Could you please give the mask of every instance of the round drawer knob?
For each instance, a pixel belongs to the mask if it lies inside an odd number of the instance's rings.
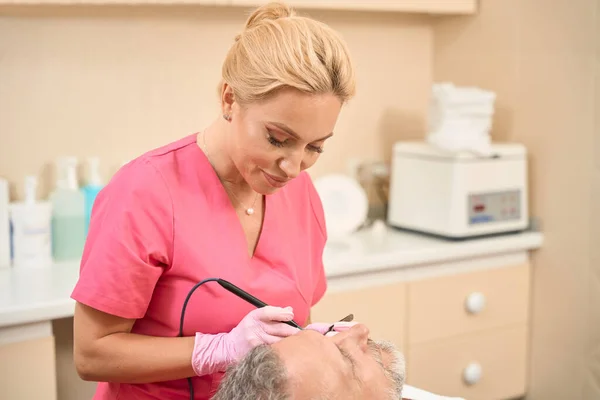
[[[468,365],[463,372],[463,378],[466,384],[473,385],[477,383],[481,380],[482,374],[482,369],[480,364],[475,362]]]
[[[484,294],[479,292],[474,292],[469,295],[466,300],[465,305],[467,311],[472,314],[477,314],[483,311],[485,307],[486,300]]]

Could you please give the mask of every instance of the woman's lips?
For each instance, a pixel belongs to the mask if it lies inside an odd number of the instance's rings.
[[[265,178],[270,185],[276,188],[280,188],[284,186],[285,186],[288,181],[288,179],[282,178],[275,176],[271,175],[264,171],[262,171],[265,177]]]

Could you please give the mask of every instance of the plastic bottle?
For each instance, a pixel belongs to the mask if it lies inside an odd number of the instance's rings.
[[[51,226],[52,210],[52,205],[48,202],[36,202],[37,177],[28,175],[25,179],[25,198],[23,202],[17,202],[11,203],[9,207],[12,232],[12,241],[13,263],[13,267],[42,267],[52,265],[52,240],[51,236],[52,232]]]
[[[0,178],[0,269],[7,268],[11,266],[11,243],[10,228],[9,205],[9,190],[8,181]]]
[[[77,159],[73,157],[66,157],[59,160],[58,165],[58,178],[56,187],[50,198],[53,207],[52,226],[52,233],[53,255],[55,261],[69,261],[79,259],[82,255],[85,242],[85,201],[84,194],[79,189],[77,179]]]
[[[100,176],[99,165],[99,160],[96,156],[88,159],[89,177],[87,184],[82,188],[85,199],[85,235],[87,236],[91,214],[94,202],[98,194],[103,187],[102,180]]]

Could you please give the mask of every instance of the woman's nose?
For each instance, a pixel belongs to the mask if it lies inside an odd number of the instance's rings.
[[[302,158],[295,155],[291,155],[280,160],[279,166],[289,179],[292,179],[298,176],[301,171]]]

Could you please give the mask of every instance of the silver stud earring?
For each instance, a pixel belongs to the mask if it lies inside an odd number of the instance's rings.
[[[231,116],[230,116],[226,114],[224,114],[223,117],[225,120],[230,121],[231,121]]]

